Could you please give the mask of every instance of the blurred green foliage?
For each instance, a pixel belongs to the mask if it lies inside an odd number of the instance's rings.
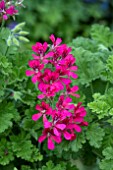
[[[83,0],[32,0],[28,1],[24,1],[24,6],[25,4],[26,8],[22,10],[20,10],[20,14],[18,18],[19,21],[25,21],[27,24],[27,29],[30,33],[29,38],[33,41],[37,41],[41,40],[43,41],[47,40],[49,35],[53,33],[57,36],[58,36],[62,37],[65,42],[68,42],[77,36],[81,34],[84,35],[88,35],[89,29],[91,24],[97,22],[103,23],[112,24],[110,20],[109,7],[108,1],[101,0],[99,1],[90,0],[89,3],[87,1]]]

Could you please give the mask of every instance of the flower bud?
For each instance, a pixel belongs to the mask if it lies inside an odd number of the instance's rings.
[[[29,39],[26,38],[22,36],[19,36],[18,39],[23,42],[29,42]]]
[[[14,32],[14,33],[19,31],[23,29],[22,28],[25,26],[25,22],[23,22],[15,26],[15,28],[11,30]]]
[[[13,36],[12,42],[13,40],[13,44],[16,44],[14,45],[19,46],[20,45],[18,40],[14,37]]]
[[[19,35],[28,35],[30,33],[26,31],[21,31],[20,30]]]

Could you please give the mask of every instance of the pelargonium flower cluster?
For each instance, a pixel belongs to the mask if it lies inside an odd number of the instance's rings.
[[[50,45],[46,42],[42,43],[38,42],[34,45],[32,47],[34,54],[32,54],[33,59],[28,62],[30,69],[26,71],[26,76],[32,76],[32,81],[34,84],[37,83],[37,86],[41,93],[37,96],[41,101],[41,103],[36,105],[37,114],[32,115],[32,120],[37,121],[42,118],[44,128],[41,135],[38,140],[41,144],[47,137],[48,149],[53,150],[55,147],[55,142],[59,144],[62,142],[63,136],[66,140],[70,141],[76,139],[76,132],[81,133],[81,126],[86,126],[89,124],[83,120],[86,115],[86,111],[84,107],[79,103],[75,105],[72,101],[71,96],[78,97],[80,96],[76,92],[79,90],[78,86],[72,86],[72,78],[74,79],[78,78],[76,72],[78,68],[75,64],[76,58],[70,53],[72,49],[65,44],[61,44],[62,41],[61,38],[56,38],[53,34],[49,37],[53,45]]]
[[[15,9],[15,6],[11,3],[13,2],[8,1],[10,2],[6,2],[3,0],[1,1],[0,2],[0,13],[2,16],[3,20],[7,20],[9,16],[13,16],[18,13],[18,10]]]

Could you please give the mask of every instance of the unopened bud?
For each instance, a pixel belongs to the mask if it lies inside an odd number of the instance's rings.
[[[17,46],[19,46],[20,45],[18,40],[14,37],[12,40],[14,45],[15,44]]]
[[[12,45],[12,40],[10,36],[9,37],[7,41],[7,45],[10,46]]]
[[[23,42],[29,42],[29,39],[26,38],[22,36],[19,36],[18,39]]]
[[[22,35],[28,35],[30,33],[26,31],[20,31],[19,34]]]
[[[23,22],[19,24],[14,27],[15,28],[11,30],[14,32],[17,32],[21,30],[23,30],[21,29],[25,26],[25,22]]]

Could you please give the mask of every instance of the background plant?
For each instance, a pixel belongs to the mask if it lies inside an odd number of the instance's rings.
[[[25,10],[23,9],[20,13],[20,15],[17,19],[21,22],[22,20],[26,21],[27,25],[27,29],[30,33],[30,31],[34,34],[30,35],[32,34],[29,35],[30,40],[34,41],[35,42],[38,40],[43,41],[47,41],[48,39],[48,35],[53,34],[54,34],[58,37],[62,37],[64,41],[64,42],[68,42],[72,40],[72,38],[74,38],[81,34],[87,36],[89,33],[90,25],[94,23],[103,23],[108,25],[111,27],[113,26],[113,22],[112,21],[113,17],[112,13],[113,3],[112,1],[104,0],[67,0],[65,3],[65,0],[46,0],[48,1],[42,0],[34,0],[33,4],[32,1],[25,1],[24,4],[26,6]],[[25,15],[25,11],[26,10],[27,15]]]

